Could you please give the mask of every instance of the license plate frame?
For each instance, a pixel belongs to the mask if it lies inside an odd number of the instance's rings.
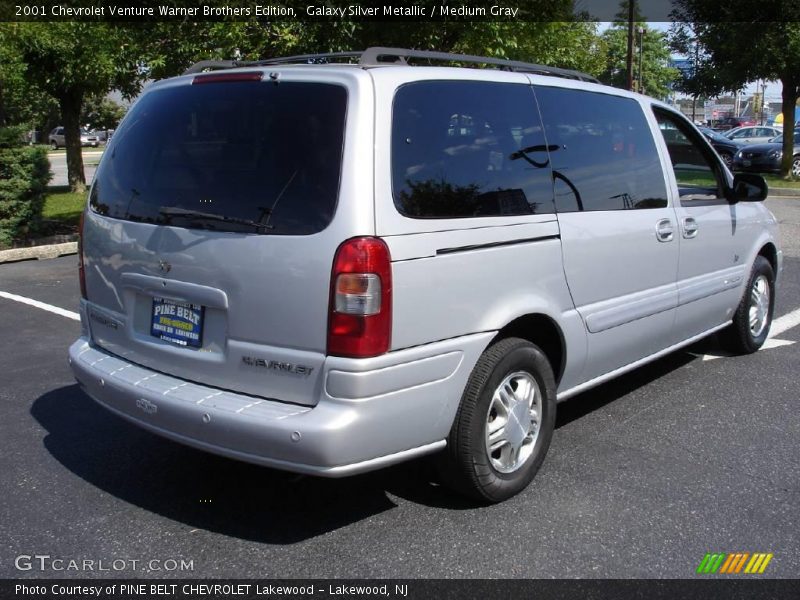
[[[161,297],[153,297],[151,310],[150,331],[151,336],[181,347],[198,348],[202,347],[205,307],[197,304],[176,301]]]

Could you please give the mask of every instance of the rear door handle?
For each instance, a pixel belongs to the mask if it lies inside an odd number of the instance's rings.
[[[673,240],[674,234],[673,224],[670,219],[665,218],[658,221],[655,228],[656,237],[659,242],[669,242]]]
[[[697,236],[699,228],[697,223],[695,219],[691,217],[685,217],[683,220],[683,232],[682,234],[684,238],[689,239],[695,238]]]

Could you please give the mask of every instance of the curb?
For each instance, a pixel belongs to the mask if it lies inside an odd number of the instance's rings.
[[[77,254],[77,242],[67,242],[65,243],[53,244],[0,251],[0,264],[8,262],[13,262],[32,259],[48,259],[70,254]]]
[[[800,197],[800,188],[776,188],[770,187],[769,190],[768,197]]]

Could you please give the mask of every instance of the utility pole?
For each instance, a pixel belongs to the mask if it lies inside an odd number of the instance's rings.
[[[633,90],[633,56],[634,34],[635,1],[636,0],[628,0],[628,28],[627,51],[626,67],[627,71],[627,90]]]
[[[643,43],[645,31],[645,27],[641,27],[638,29],[639,37],[639,58],[638,81],[639,93],[644,94],[643,69]]]

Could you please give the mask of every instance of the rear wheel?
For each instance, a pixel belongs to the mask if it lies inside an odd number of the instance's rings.
[[[792,175],[796,177],[800,177],[800,156],[796,156],[793,158],[792,165]]]
[[[731,324],[725,331],[726,344],[734,353],[747,354],[757,351],[766,340],[771,325],[774,307],[774,284],[775,276],[771,265],[767,259],[762,256],[757,256],[748,282],[747,290],[738,307]]]
[[[552,437],[556,411],[556,387],[552,369],[543,351],[523,338],[505,338],[487,349],[477,362],[466,387],[440,464],[444,482],[460,492],[485,502],[499,502],[517,494],[530,483],[544,459]]]

